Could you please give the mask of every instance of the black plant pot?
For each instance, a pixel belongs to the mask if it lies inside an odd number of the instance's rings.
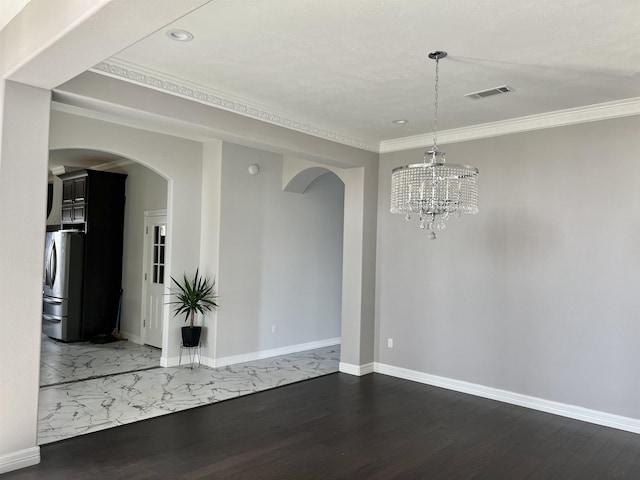
[[[202,327],[200,326],[196,326],[192,328],[188,326],[185,326],[181,328],[182,334],[182,345],[185,347],[195,347],[200,344],[200,340]]]

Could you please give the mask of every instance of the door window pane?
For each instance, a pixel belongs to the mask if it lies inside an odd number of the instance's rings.
[[[164,282],[165,245],[166,235],[166,226],[153,226],[153,257],[152,261],[153,269],[152,282],[158,284],[163,284]]]

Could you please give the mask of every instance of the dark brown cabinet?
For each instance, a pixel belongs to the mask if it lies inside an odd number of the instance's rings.
[[[84,223],[86,220],[85,210],[86,206],[85,204],[74,204],[67,207],[62,207],[62,224],[73,224],[75,225],[69,225],[70,228],[79,227],[75,224],[80,223]]]
[[[65,205],[71,204],[73,201],[73,183],[72,179],[67,181],[63,181],[63,189],[62,204]]]
[[[60,176],[63,182],[62,221],[61,229],[71,229],[84,231],[85,237],[82,300],[82,330],[81,339],[86,341],[101,333],[111,333],[116,323],[122,276],[122,263],[126,175],[114,173],[89,170],[81,170]]]
[[[78,174],[82,177],[76,178],[72,178],[77,175],[77,173],[70,173],[64,177],[71,177],[63,181],[63,204],[66,204],[80,202],[84,202],[86,197],[87,171],[82,171]]]
[[[87,183],[89,175],[87,170],[82,170],[79,177],[76,177],[77,173],[69,174],[65,176],[70,178],[63,179],[62,212],[62,223],[69,223],[74,224],[86,222]]]

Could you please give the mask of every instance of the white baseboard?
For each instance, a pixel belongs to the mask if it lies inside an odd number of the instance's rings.
[[[218,359],[211,359],[203,356],[203,362],[209,366],[220,367],[239,363],[243,363],[257,360],[267,358],[295,353],[303,351],[337,345],[341,343],[341,339],[338,337],[323,340],[293,345],[243,354],[217,358]],[[208,365],[210,361],[212,365]]]
[[[35,465],[40,463],[40,447],[38,446],[7,454],[0,455],[0,474],[6,473],[15,470]]]
[[[374,367],[375,372],[417,382],[512,404],[595,424],[640,434],[640,419],[631,418],[548,400],[499,389],[448,378],[375,362]]]
[[[213,368],[242,363],[278,356],[326,347],[340,344],[341,340],[339,337],[329,339],[293,345],[243,354],[223,357],[216,359],[203,355],[201,359],[201,364]],[[163,367],[175,367],[179,365],[181,359],[179,357],[161,357],[160,364]]]
[[[179,365],[179,357],[166,357],[162,356],[160,359],[160,366],[165,368],[170,367],[174,367]]]
[[[141,345],[143,344],[142,339],[140,336],[132,334],[127,332],[121,331],[120,333],[124,338],[133,343]]]
[[[181,365],[180,358],[179,356],[177,357],[161,358],[160,363],[160,367],[177,367]],[[200,360],[200,364],[211,368],[215,368],[213,359],[210,358],[203,355]],[[189,359],[187,354],[185,352],[182,359],[182,365],[185,366],[189,365]],[[196,363],[198,363],[197,360],[196,358]]]
[[[339,365],[339,371],[344,373],[357,376],[361,376],[369,374],[374,372],[374,363],[369,363],[362,365],[356,365],[340,362]]]
[[[160,363],[162,367],[177,367],[181,365],[180,355],[175,357],[162,357]],[[204,355],[204,348],[201,348],[201,353],[200,364],[211,368],[215,368],[213,359]],[[189,365],[189,354],[185,351],[182,357],[182,365]],[[197,355],[193,357],[196,363],[198,362]]]

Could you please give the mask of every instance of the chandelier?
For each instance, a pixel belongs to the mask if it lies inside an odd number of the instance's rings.
[[[435,72],[435,86],[433,147],[425,153],[423,162],[395,168],[392,172],[391,199],[391,213],[404,214],[407,221],[416,216],[420,223],[420,228],[427,230],[430,239],[436,239],[436,230],[445,230],[447,218],[453,215],[478,214],[478,169],[470,166],[446,163],[444,152],[439,151],[437,147],[438,87],[439,75],[439,60],[447,56],[447,52],[435,51],[428,54],[429,58],[436,61]]]

